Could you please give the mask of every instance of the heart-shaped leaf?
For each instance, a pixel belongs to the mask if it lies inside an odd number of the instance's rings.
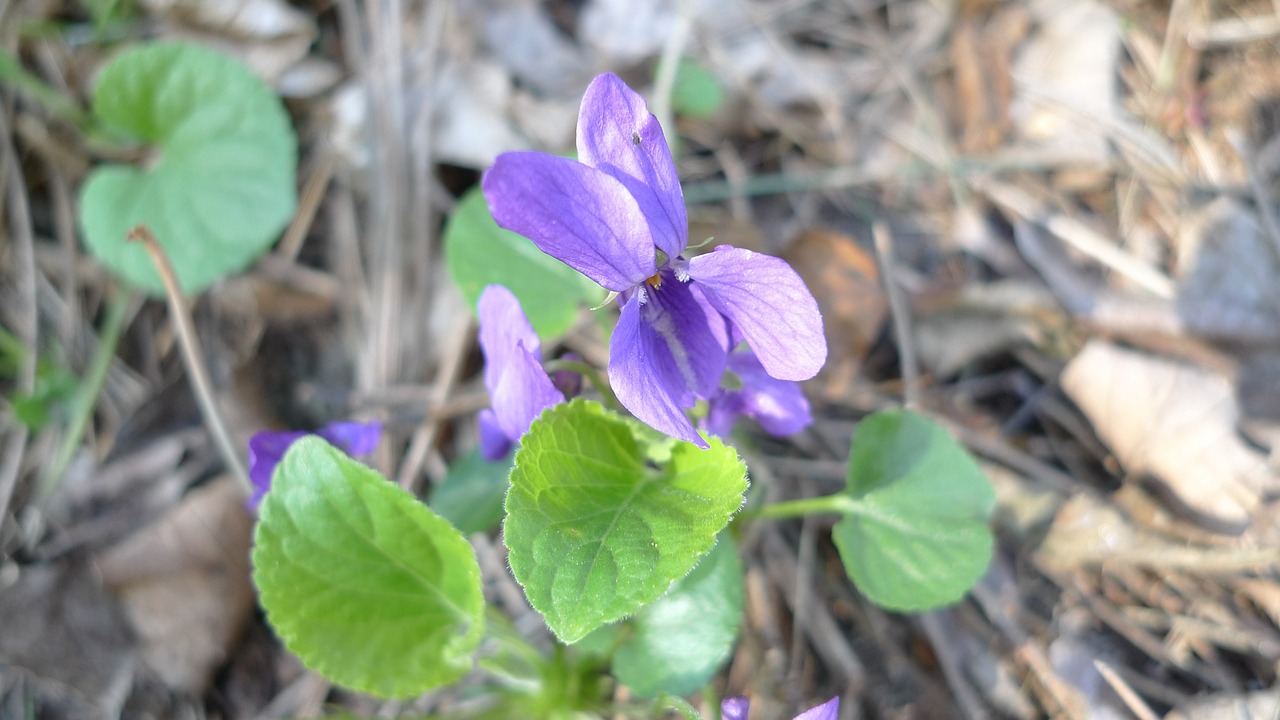
[[[504,532],[511,568],[530,602],[560,639],[571,644],[602,625],[627,617],[666,592],[673,582],[686,575],[715,542],[715,538],[741,504],[746,487],[745,469],[734,450],[712,437],[707,451],[690,443],[665,441],[661,452],[650,452],[650,432],[632,431],[631,423],[591,402],[579,399],[547,409],[522,439],[511,476]]]
[[[127,282],[158,295],[164,288],[145,248],[126,239],[131,228],[145,223],[169,256],[184,292],[196,293],[230,273],[240,271],[266,251],[291,218],[296,202],[297,142],[284,107],[267,86],[246,67],[224,55],[197,46],[178,44],[141,45],[120,55],[104,69],[94,90],[93,111],[100,120],[148,144],[149,159],[143,167],[108,165],[93,169],[82,189],[80,220],[88,250]]]
[[[477,447],[469,454],[451,464],[444,480],[430,495],[429,506],[438,514],[448,520],[464,534],[484,532],[497,527],[502,520],[504,499],[512,462],[512,455],[497,461],[485,460]]]
[[[843,512],[847,515],[833,527],[833,538],[849,576],[866,596],[885,608],[901,611],[921,611],[953,603],[961,598],[983,574],[990,560],[994,541],[987,522],[996,502],[991,484],[971,456],[938,423],[906,409],[876,413],[859,422],[852,444]]]
[[[340,684],[382,697],[408,696],[457,680],[469,670],[483,631],[483,603],[479,567],[472,548],[456,529],[406,492],[314,435],[297,440],[277,467],[260,510],[253,553],[254,579],[269,620],[289,649],[308,665]]]

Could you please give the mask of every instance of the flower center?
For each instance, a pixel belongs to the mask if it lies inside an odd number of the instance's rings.
[[[661,273],[655,273],[654,275],[646,279],[644,282],[655,290],[661,289],[662,281]]]

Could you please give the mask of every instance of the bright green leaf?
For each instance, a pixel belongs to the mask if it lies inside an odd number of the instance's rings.
[[[701,65],[689,58],[682,58],[677,67],[671,98],[672,107],[677,114],[692,118],[702,118],[714,113],[724,104],[725,92],[718,79],[709,71]]]
[[[530,602],[560,639],[571,644],[602,625],[622,619],[661,596],[673,582],[683,577],[714,544],[715,538],[741,504],[746,487],[745,469],[734,450],[712,437],[707,451],[682,441],[670,449],[670,459],[659,467],[649,460],[630,423],[592,402],[579,399],[547,409],[522,439],[511,478],[504,532],[511,568]]]
[[[105,67],[94,90],[93,111],[102,122],[128,132],[150,146],[153,154],[143,167],[108,165],[93,169],[82,190],[80,220],[88,249],[109,268],[135,286],[159,295],[164,290],[145,247],[126,239],[131,228],[146,223],[168,254],[185,293],[197,293],[228,274],[244,269],[267,250],[292,217],[296,202],[297,142],[284,107],[267,86],[245,66],[219,53],[193,45],[155,44],[129,49]]]
[[[469,670],[483,631],[483,602],[478,564],[471,546],[453,527],[403,490],[314,435],[296,441],[274,473],[271,488],[261,506],[253,554],[254,579],[269,620],[288,648],[307,664],[343,686],[382,696],[408,696],[457,680]]]
[[[743,615],[744,596],[742,564],[732,540],[722,535],[716,546],[689,575],[682,579],[657,601],[641,610],[630,622],[634,633],[618,650],[613,659],[612,670],[616,678],[640,696],[654,697],[663,692],[678,696],[689,695],[707,684],[732,653]]]
[[[470,304],[474,307],[484,287],[491,284],[504,285],[517,297],[536,332],[544,339],[556,338],[571,328],[582,305],[594,306],[604,298],[604,291],[592,281],[563,263],[541,252],[531,240],[499,227],[492,217],[479,187],[465,193],[446,225],[443,238],[446,261],[451,276]]]
[[[908,410],[880,412],[860,421],[853,439],[846,492],[848,500],[846,515],[833,529],[833,537],[850,577],[865,595],[881,606],[897,611],[921,611],[957,602],[984,573],[993,552],[993,537],[987,522],[996,501],[990,482],[970,455],[938,423]]]
[[[485,532],[498,526],[502,519],[504,499],[512,463],[512,456],[496,461],[486,461],[477,449],[450,466],[445,479],[431,494],[429,504],[434,511],[449,521],[464,534]]]

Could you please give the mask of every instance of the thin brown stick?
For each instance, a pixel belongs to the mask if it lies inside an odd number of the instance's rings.
[[[129,232],[129,240],[141,242],[150,255],[165,288],[167,302],[175,325],[184,363],[195,395],[205,421],[225,464],[247,495],[252,495],[253,488],[247,472],[218,408],[213,387],[204,358],[204,354],[192,322],[190,310],[180,288],[173,268],[165,252],[147,225],[139,225]]]
[[[878,263],[888,298],[900,360],[903,386],[904,404],[908,409],[920,409],[919,369],[912,332],[908,307],[901,288],[896,279],[895,262],[891,235],[883,221],[876,221],[872,228]]]

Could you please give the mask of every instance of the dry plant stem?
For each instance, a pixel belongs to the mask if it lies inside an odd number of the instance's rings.
[[[1159,717],[1125,681],[1106,663],[1095,658],[1092,663],[1103,678],[1119,696],[1129,710],[1140,720],[1159,720]]]
[[[156,267],[166,291],[166,297],[175,326],[182,355],[198,404],[224,462],[247,496],[253,495],[253,488],[247,472],[218,408],[215,394],[204,359],[203,351],[191,319],[190,310],[180,288],[170,261],[147,226],[139,225],[130,232],[129,239],[142,242]]]
[[[872,227],[874,241],[880,273],[886,289],[900,358],[905,406],[910,409],[918,409],[920,400],[919,379],[919,369],[907,304],[900,285],[896,282],[895,263],[891,233],[882,221],[877,220]]]
[[[436,377],[430,392],[429,404],[441,405],[457,382],[468,348],[467,340],[471,333],[471,321],[464,320],[456,323],[447,343],[448,350],[442,354],[443,362],[437,370]],[[429,415],[426,421],[415,433],[400,465],[397,482],[401,487],[413,492],[426,459],[433,449],[444,417]]]
[[[333,176],[336,162],[332,155],[323,154],[317,161],[302,190],[297,210],[289,226],[277,246],[275,255],[291,262],[296,260],[306,236],[314,221],[315,215]]]

